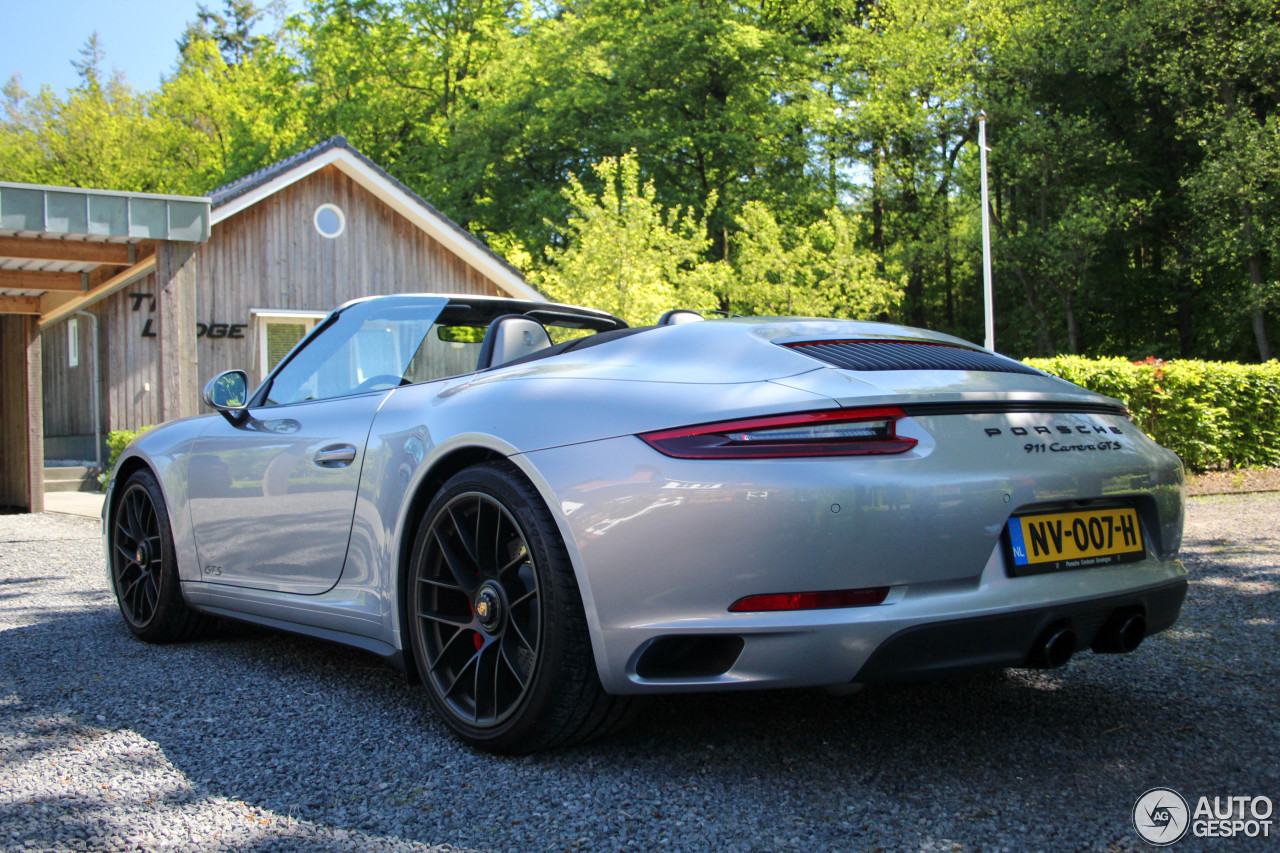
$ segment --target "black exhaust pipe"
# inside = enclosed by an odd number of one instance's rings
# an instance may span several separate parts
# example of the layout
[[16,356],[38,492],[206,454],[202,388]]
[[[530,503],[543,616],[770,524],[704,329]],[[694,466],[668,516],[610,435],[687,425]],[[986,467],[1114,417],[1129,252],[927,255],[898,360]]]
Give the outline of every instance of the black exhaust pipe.
[[1038,668],[1059,668],[1067,663],[1076,649],[1076,636],[1071,630],[1058,626],[1051,626],[1033,648],[1027,665]]
[[1091,648],[1094,652],[1116,654],[1133,652],[1140,645],[1147,633],[1147,623],[1144,615],[1138,611],[1114,612],[1092,641]]

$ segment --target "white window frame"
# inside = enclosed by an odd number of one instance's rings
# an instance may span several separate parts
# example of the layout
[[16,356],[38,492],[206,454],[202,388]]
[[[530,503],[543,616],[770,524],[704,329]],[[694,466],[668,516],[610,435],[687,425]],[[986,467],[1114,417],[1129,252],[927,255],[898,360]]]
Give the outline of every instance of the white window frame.
[[[340,207],[332,203],[325,203],[318,206],[313,214],[313,224],[318,234],[327,239],[336,239],[344,233],[346,224],[345,214]],[[332,233],[327,232],[320,226],[320,218],[323,212],[331,212],[335,214],[338,220],[338,226],[336,231]]]
[[250,313],[253,324],[254,350],[256,354],[256,363],[258,370],[258,381],[265,379],[269,372],[267,364],[268,357],[267,346],[266,324],[273,322],[296,324],[301,323],[307,327],[304,335],[310,332],[318,322],[327,316],[331,312],[300,309],[279,309],[251,308]]

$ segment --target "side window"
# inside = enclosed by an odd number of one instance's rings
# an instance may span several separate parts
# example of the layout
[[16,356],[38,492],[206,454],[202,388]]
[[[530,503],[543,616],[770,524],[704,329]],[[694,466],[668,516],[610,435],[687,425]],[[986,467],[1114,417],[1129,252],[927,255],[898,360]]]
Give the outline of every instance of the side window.
[[393,300],[378,300],[354,305],[344,310],[287,361],[272,380],[264,401],[265,405],[279,405],[326,399],[396,387],[404,381],[414,357],[433,328],[433,322],[447,300],[435,297],[405,298]]

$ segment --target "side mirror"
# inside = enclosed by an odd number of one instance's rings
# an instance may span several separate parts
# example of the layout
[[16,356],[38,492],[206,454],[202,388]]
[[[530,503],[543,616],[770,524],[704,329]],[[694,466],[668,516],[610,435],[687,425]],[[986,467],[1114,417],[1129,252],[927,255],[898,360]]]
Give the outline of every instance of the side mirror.
[[230,370],[219,374],[210,380],[206,385],[203,392],[203,400],[206,405],[222,414],[233,425],[238,426],[250,419],[247,411],[248,393],[248,383],[247,374],[241,370]]

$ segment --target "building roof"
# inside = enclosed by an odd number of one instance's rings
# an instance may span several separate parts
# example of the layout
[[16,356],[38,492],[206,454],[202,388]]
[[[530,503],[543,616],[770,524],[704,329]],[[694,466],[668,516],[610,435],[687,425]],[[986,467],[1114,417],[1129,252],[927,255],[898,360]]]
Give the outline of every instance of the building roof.
[[515,296],[544,302],[546,298],[524,280],[523,274],[480,240],[445,215],[352,146],[344,136],[337,135],[267,167],[216,189],[210,194],[213,225],[228,218],[328,165],[332,164],[382,201],[479,270],[503,289]]

